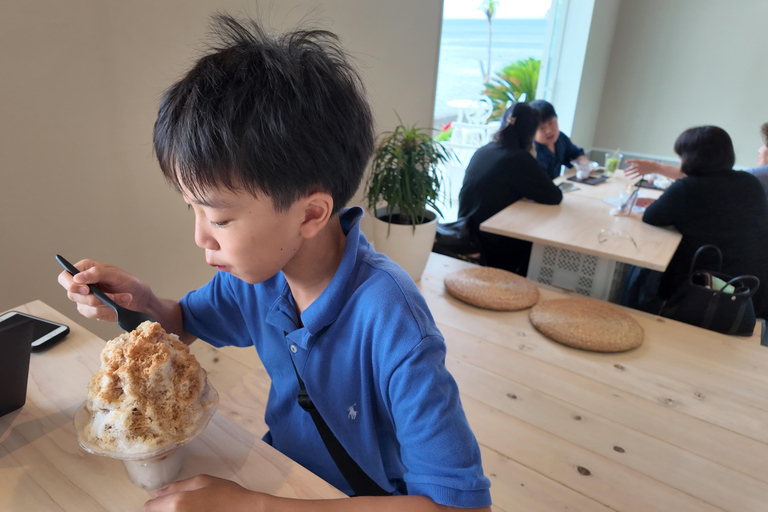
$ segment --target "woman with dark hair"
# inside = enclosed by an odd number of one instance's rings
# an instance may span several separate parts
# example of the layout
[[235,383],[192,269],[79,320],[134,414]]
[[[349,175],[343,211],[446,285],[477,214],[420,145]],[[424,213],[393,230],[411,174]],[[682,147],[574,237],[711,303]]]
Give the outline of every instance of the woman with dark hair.
[[540,115],[540,123],[534,137],[535,156],[539,163],[552,180],[560,176],[561,166],[572,167],[570,162],[574,160],[578,161],[582,164],[589,164],[589,159],[585,156],[583,148],[575,145],[566,134],[560,131],[557,114],[552,104],[544,100],[535,100],[530,103],[531,107],[538,111]]
[[[723,129],[713,126],[702,126],[686,130],[676,140],[674,148],[681,161],[680,169],[684,177],[678,180],[657,200],[646,209],[642,221],[655,226],[673,226],[684,236],[660,282],[658,293],[659,299],[667,299],[684,283],[688,276],[693,255],[701,245],[712,244],[721,249],[723,256],[723,272],[730,275],[756,275],[762,283],[753,297],[756,314],[763,318],[768,311],[768,201],[756,178],[751,174],[732,170],[735,160],[731,138]],[[711,262],[702,261],[701,268],[711,268]]]
[[[626,163],[630,166],[623,170],[626,175],[631,178],[641,177],[650,174],[656,174],[668,177],[672,179],[679,179],[685,177],[685,175],[680,168],[676,166],[643,159],[627,159]],[[744,171],[754,175],[758,179],[768,197],[768,123],[763,123],[760,128],[760,132],[762,144],[758,149],[758,160],[757,167],[746,169]]]
[[493,141],[477,150],[468,164],[459,198],[459,218],[465,220],[472,235],[478,237],[481,243],[483,260],[486,265],[501,268],[525,275],[531,250],[531,243],[478,231],[480,224],[504,208],[522,198],[545,204],[559,204],[562,199],[562,193],[546,174],[532,154],[533,139],[539,124],[539,113],[526,103],[517,103],[505,111],[502,119],[502,126],[494,136]]

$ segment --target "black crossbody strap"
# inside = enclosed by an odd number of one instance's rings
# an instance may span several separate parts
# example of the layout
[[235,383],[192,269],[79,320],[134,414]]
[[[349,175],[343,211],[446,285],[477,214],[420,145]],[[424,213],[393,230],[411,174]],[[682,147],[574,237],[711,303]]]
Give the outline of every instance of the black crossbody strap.
[[352,489],[355,496],[387,496],[392,494],[383,489],[367,475],[347,452],[332,432],[313,403],[307,392],[303,381],[299,375],[291,354],[291,360],[300,388],[298,395],[298,403],[304,410],[309,412],[322,439],[327,449],[339,470]]

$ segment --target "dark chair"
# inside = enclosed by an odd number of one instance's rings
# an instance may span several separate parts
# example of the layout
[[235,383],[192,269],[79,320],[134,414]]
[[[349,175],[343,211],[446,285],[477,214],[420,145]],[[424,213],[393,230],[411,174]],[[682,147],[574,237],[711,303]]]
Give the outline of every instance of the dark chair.
[[482,264],[481,247],[479,240],[470,234],[469,229],[463,218],[451,223],[438,224],[435,241],[433,245],[432,252],[467,261],[478,264]]

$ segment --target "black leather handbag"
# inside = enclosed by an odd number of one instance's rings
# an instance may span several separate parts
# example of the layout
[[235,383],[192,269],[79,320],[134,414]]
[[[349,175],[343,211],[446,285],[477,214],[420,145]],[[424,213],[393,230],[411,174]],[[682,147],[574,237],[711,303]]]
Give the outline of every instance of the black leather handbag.
[[[688,279],[662,306],[660,315],[669,318],[700,327],[726,334],[749,336],[753,335],[756,319],[752,297],[761,283],[756,276],[748,275],[733,277],[721,272],[722,262],[722,253],[715,245],[704,245],[697,250],[692,260]],[[697,269],[697,261],[706,250],[716,254],[716,270],[705,270]]]

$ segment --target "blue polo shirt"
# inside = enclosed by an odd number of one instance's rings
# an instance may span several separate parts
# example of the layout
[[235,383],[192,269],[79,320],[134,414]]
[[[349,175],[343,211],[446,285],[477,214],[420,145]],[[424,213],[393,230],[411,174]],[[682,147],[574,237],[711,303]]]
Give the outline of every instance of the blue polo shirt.
[[583,148],[579,147],[572,143],[568,136],[561,131],[555,144],[555,150],[554,154],[547,146],[534,141],[536,152],[536,158],[538,162],[550,178],[554,179],[560,176],[561,165],[571,168],[570,162],[580,156],[585,154]]
[[290,289],[282,272],[259,284],[251,285],[220,271],[208,284],[181,299],[185,330],[213,345],[254,346],[272,381],[265,416],[269,430],[264,439],[280,451],[346,493],[353,494],[321,440],[311,416],[296,403],[299,386],[291,359],[291,355],[312,401],[346,451],[380,487],[395,494],[425,495],[439,504],[458,507],[482,507],[491,505],[489,480],[483,475],[479,446],[467,422],[460,401],[457,385],[445,366],[446,347],[425,302],[412,279],[399,266],[372,248],[358,227],[363,211],[358,206],[339,213],[346,240],[345,249],[337,272],[321,295],[298,317]]

